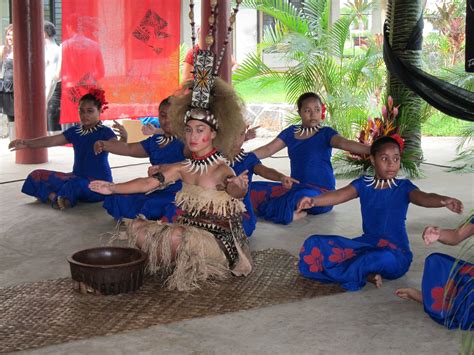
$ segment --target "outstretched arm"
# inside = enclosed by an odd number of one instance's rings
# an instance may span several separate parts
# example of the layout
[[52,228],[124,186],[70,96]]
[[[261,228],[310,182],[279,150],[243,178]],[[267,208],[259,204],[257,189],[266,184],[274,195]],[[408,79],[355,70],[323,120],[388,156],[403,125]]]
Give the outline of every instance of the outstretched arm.
[[456,229],[442,229],[437,226],[427,226],[424,231],[422,237],[426,245],[429,245],[437,241],[447,245],[456,245],[474,234],[474,224],[468,223]]
[[68,142],[64,135],[61,132],[61,134],[50,136],[46,136],[38,138],[32,139],[18,139],[14,140],[9,144],[8,148],[11,150],[18,150],[28,148],[43,148],[48,147],[59,146],[67,144]]
[[268,157],[274,154],[285,147],[287,145],[278,137],[273,140],[265,145],[261,147],[260,147],[253,151],[259,159],[263,159]]
[[299,183],[299,181],[283,174],[272,168],[270,168],[262,164],[259,164],[254,167],[254,173],[265,178],[269,180],[276,181],[280,181],[283,185],[284,187],[289,189],[292,187],[293,183]]
[[333,191],[329,191],[315,197],[303,197],[298,203],[297,212],[317,206],[328,206],[337,205],[346,202],[355,198],[358,196],[357,190],[351,185],[348,185],[340,189]]
[[461,201],[455,198],[450,197],[436,194],[437,193],[427,193],[417,189],[410,192],[409,196],[410,202],[422,207],[433,208],[445,207],[452,211],[456,213],[462,213],[463,209],[463,205]]
[[119,155],[141,158],[144,157],[148,157],[146,152],[141,143],[137,142],[138,143],[128,143],[121,141],[113,140],[103,141],[105,140],[100,140],[95,142],[94,147],[94,151],[96,155],[101,153],[104,151]]
[[330,143],[332,147],[351,152],[352,153],[369,155],[370,153],[370,147],[361,143],[355,141],[349,140],[339,135],[336,135],[331,138],[331,142]]
[[169,182],[181,179],[181,174],[180,172],[181,164],[173,164],[167,166],[167,168],[155,173],[152,177],[139,178],[123,183],[113,183],[105,181],[97,180],[92,181],[89,185],[90,189],[95,192],[106,195],[117,194],[144,193],[155,189],[160,186]]

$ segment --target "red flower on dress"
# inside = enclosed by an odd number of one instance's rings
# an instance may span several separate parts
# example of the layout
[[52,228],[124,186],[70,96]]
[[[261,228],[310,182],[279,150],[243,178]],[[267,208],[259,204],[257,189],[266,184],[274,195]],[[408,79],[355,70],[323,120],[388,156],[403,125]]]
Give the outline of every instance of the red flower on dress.
[[323,270],[323,266],[322,263],[324,259],[324,257],[321,253],[320,249],[316,247],[313,247],[310,254],[303,257],[304,262],[309,265],[309,270],[312,272],[318,272]]
[[40,181],[47,181],[53,172],[52,171],[39,169],[40,170],[36,170],[31,173],[31,178],[32,176],[33,180]]
[[445,287],[436,287],[432,288],[431,292],[431,296],[434,300],[431,307],[434,311],[439,312],[444,311],[448,311],[451,306],[452,300],[457,292],[454,280],[453,279],[449,279]]
[[335,253],[329,256],[329,261],[337,263],[339,263],[349,259],[355,256],[356,255],[353,249],[349,248],[332,248],[333,253]]
[[388,247],[393,250],[397,249],[397,246],[389,241],[384,239],[380,239],[377,245],[377,247],[384,248],[384,247]]
[[459,274],[462,275],[466,275],[464,274],[471,276],[469,277],[474,277],[474,267],[471,265],[465,265],[459,269]]
[[278,186],[273,186],[271,189],[271,197],[279,197],[283,195],[287,192],[288,192],[288,189],[282,186],[280,186],[276,185]]
[[251,202],[254,209],[256,209],[265,199],[265,191],[259,191],[251,190],[250,195]]

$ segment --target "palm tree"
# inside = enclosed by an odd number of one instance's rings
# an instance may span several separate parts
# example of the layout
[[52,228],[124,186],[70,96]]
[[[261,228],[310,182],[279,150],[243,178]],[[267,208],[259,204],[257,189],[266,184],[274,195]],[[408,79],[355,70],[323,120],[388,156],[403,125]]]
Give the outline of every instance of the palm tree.
[[[310,91],[321,93],[331,120],[330,124],[344,136],[354,137],[351,123],[365,121],[368,115],[368,103],[371,96],[380,91],[384,81],[383,73],[379,69],[383,64],[380,48],[371,43],[361,54],[349,57],[344,52],[345,45],[350,33],[350,25],[358,15],[354,13],[341,17],[331,26],[329,20],[329,0],[305,0],[299,10],[287,0],[244,0],[244,5],[272,16],[275,20],[275,26],[266,29],[257,54],[251,55],[245,60],[233,76],[233,81],[237,83],[258,77],[262,86],[270,85],[276,81],[284,80],[288,101],[294,103],[300,94]],[[266,65],[260,55],[262,51],[266,53],[278,53],[289,67],[286,71],[280,72],[273,70]]]
[[[406,46],[411,35],[418,21],[421,17],[423,12],[423,0],[388,0],[387,7],[387,21],[390,31],[389,41],[392,48],[399,57],[406,62],[419,68],[422,68],[422,51],[421,47],[407,50]],[[394,102],[400,105],[400,117],[419,117],[421,113],[422,103],[422,99],[411,91],[394,76],[388,73],[387,88],[388,86],[388,94],[393,97]],[[404,132],[404,137],[406,140],[406,146],[411,149],[420,153],[418,159],[421,163],[422,156],[421,143],[421,119],[413,120],[410,129]]]

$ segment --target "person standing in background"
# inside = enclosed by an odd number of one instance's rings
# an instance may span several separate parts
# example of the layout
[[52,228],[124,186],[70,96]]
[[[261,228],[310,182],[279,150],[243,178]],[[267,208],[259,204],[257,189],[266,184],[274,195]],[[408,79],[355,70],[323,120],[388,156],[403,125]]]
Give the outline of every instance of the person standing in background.
[[45,90],[47,113],[47,130],[49,135],[53,135],[61,132],[60,117],[61,85],[60,69],[61,47],[55,42],[56,30],[54,24],[48,21],[44,21],[44,36],[45,40],[44,44],[45,64]]
[[15,140],[14,111],[13,76],[13,25],[9,24],[5,30],[5,44],[0,47],[0,72],[2,75],[2,87],[0,91],[0,107],[5,115],[7,115],[8,121],[8,126],[10,141]]

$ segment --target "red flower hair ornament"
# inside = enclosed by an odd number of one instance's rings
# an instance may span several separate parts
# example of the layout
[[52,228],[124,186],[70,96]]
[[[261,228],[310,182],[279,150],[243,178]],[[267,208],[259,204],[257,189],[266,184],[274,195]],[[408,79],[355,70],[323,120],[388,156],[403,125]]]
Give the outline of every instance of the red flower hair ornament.
[[95,97],[97,101],[99,101],[101,104],[101,111],[104,112],[107,108],[108,110],[108,103],[105,98],[105,91],[99,88],[93,88],[89,90],[88,94],[89,94]]
[[403,153],[404,147],[404,140],[400,135],[396,134],[392,134],[390,137],[396,140],[399,145],[400,149],[400,153]]
[[326,105],[322,103],[321,106],[321,120],[324,120],[326,117]]

